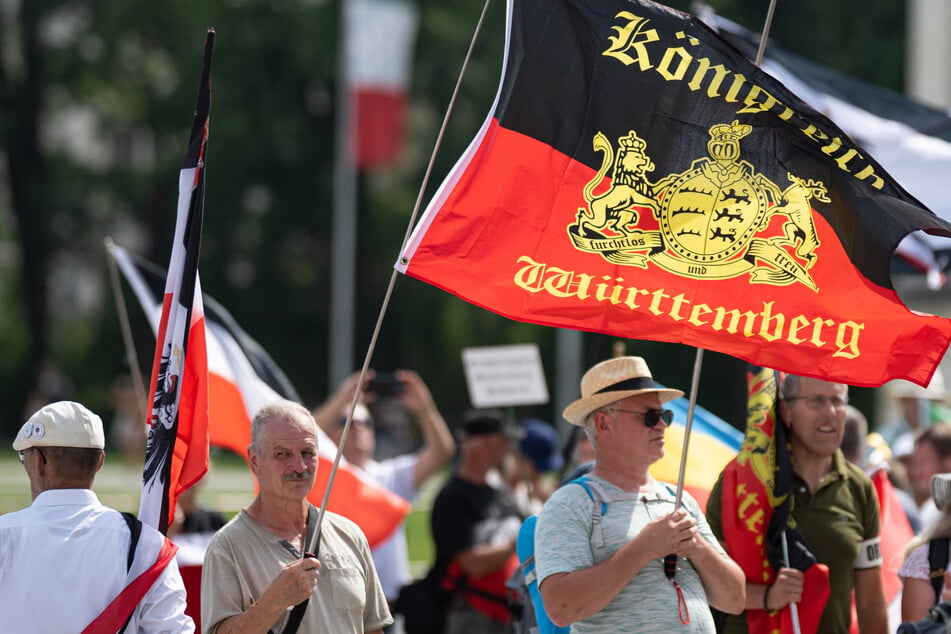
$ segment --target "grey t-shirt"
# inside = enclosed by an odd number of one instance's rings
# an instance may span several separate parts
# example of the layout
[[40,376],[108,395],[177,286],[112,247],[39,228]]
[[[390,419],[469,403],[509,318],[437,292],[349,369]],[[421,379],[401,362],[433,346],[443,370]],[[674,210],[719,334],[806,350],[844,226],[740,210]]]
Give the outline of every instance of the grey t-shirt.
[[[536,530],[536,560],[539,583],[552,574],[573,572],[602,562],[633,538],[649,522],[674,511],[675,494],[672,487],[655,481],[652,492],[633,499],[607,503],[601,522],[604,545],[598,548],[592,539],[593,501],[582,486],[570,483],[555,491],[546,503],[539,517]],[[687,559],[679,557],[675,579],[682,590],[689,615],[689,624],[681,623],[676,587],[665,576],[662,559],[650,561],[604,609],[582,621],[572,624],[571,633],[626,634],[636,631],[640,634],[699,633],[714,633],[715,628],[706,595],[698,573]],[[697,522],[698,533],[719,552],[724,552],[712,533],[695,500],[684,490],[681,504]],[[623,491],[601,477],[587,476],[600,484],[609,497],[623,495]]]

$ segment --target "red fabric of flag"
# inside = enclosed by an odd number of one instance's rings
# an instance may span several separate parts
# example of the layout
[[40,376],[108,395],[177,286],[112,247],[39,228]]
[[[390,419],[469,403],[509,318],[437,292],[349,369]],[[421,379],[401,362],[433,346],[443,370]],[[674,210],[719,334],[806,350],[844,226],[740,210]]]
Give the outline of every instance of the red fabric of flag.
[[877,492],[880,505],[882,534],[881,538],[883,590],[887,602],[891,602],[900,593],[902,585],[897,573],[903,562],[905,549],[914,536],[910,523],[885,469],[879,468],[870,476]]
[[950,320],[911,312],[901,302],[890,281],[890,259],[902,237],[917,229],[951,237],[951,225],[927,210],[843,132],[694,18],[644,0],[510,0],[507,49],[501,84],[491,115],[432,199],[395,268],[508,318],[632,338],[676,342],[725,353],[761,365],[861,386],[876,386],[899,376],[925,385],[951,342]]
[[208,377],[204,319],[198,268],[204,201],[204,176],[210,104],[210,74],[215,31],[209,30],[206,38],[205,51],[196,107],[186,155],[180,174],[177,216],[161,316],[158,327],[149,394],[151,409],[148,419],[149,430],[140,502],[139,519],[165,533],[174,519],[175,504],[179,494],[199,480],[208,469]]
[[358,169],[371,169],[389,166],[398,160],[404,144],[407,105],[413,53],[418,25],[418,10],[414,2],[407,0],[348,0],[344,7],[346,30],[346,75],[351,105],[356,115],[354,124],[353,155]]
[[[296,391],[281,369],[258,343],[240,327],[228,311],[211,297],[205,297],[209,384],[209,439],[211,445],[228,449],[247,459],[247,449],[251,441],[250,427],[254,412],[266,403],[281,398],[302,402]],[[372,547],[390,536],[410,510],[406,501],[362,477],[361,472],[341,460],[327,508],[351,519],[361,527]],[[114,245],[110,251],[153,326],[157,326],[160,305],[162,272],[159,267]],[[318,429],[319,464],[317,481],[309,496],[310,501],[317,506],[321,503],[336,451],[333,441]]]

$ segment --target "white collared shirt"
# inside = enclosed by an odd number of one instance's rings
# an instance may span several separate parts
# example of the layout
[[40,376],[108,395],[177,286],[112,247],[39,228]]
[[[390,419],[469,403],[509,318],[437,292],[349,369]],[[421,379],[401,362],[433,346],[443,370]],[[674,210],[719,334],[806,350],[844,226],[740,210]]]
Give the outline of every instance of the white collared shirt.
[[[129,582],[154,563],[164,538],[153,528],[144,525],[131,571],[126,571],[130,529],[119,513],[102,505],[93,491],[86,489],[61,489],[42,492],[27,509],[0,516],[0,616],[4,631],[59,634],[81,631],[107,607]],[[193,619],[185,615],[185,588],[174,559],[154,583],[133,614],[126,633],[194,633]]]

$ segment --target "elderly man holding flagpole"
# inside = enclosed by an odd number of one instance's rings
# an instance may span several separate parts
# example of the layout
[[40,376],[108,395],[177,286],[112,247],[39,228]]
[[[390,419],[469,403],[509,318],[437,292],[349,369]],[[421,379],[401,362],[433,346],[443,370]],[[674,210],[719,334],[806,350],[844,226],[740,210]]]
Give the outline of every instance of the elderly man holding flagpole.
[[317,425],[309,411],[298,403],[281,399],[260,408],[254,416],[248,462],[258,484],[258,493],[253,502],[216,533],[205,555],[202,582],[202,632],[251,634],[273,631],[330,632],[337,634],[358,634],[380,632],[393,622],[371,556],[366,537],[355,523],[335,513],[324,514],[325,523],[318,522],[319,510],[308,503],[307,497],[314,484],[318,466]]
[[[582,486],[563,486],[550,497],[540,514],[536,531],[536,556],[539,585],[547,613],[558,626],[572,624],[572,632],[715,632],[709,605],[730,613],[740,613],[745,601],[743,573],[717,542],[695,500],[684,491],[682,508],[677,508],[674,487],[654,480],[649,473],[650,466],[664,455],[665,429],[672,421],[672,412],[663,408],[663,403],[684,395],[681,391],[657,386],[643,358],[628,356],[603,361],[586,372],[581,381],[582,398],[566,407],[563,418],[583,428],[594,446],[596,461],[589,482],[603,491],[604,508],[598,531],[592,531],[593,502]],[[678,557],[677,575],[669,576],[663,559],[674,552]]]

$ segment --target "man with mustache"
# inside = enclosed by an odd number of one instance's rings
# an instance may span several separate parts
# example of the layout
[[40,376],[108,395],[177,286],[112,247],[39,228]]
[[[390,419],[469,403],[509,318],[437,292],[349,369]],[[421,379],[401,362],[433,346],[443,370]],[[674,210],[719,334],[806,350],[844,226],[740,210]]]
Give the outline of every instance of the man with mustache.
[[354,522],[328,511],[323,515],[317,554],[305,553],[318,510],[306,500],[314,484],[318,462],[316,423],[307,408],[289,401],[278,401],[260,408],[252,422],[252,442],[248,449],[249,465],[258,482],[259,492],[253,502],[215,535],[206,553],[202,579],[202,631],[211,634],[284,632],[293,607],[307,599],[299,632],[333,632],[337,634],[379,632],[393,622],[364,535]]

